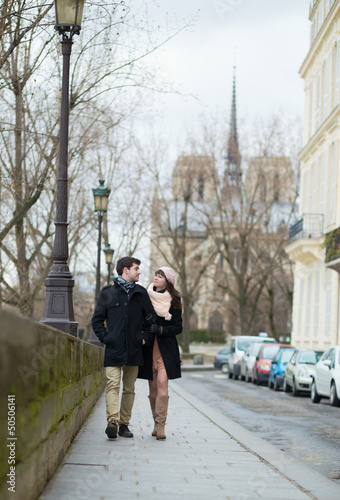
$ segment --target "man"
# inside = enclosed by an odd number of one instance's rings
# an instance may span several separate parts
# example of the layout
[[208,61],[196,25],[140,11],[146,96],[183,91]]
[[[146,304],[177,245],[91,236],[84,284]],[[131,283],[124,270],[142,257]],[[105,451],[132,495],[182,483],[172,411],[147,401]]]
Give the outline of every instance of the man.
[[[106,433],[109,438],[117,438],[117,431],[120,436],[130,438],[134,437],[128,426],[130,421],[135,394],[134,390],[139,366],[143,365],[142,345],[148,344],[152,339],[152,327],[154,316],[154,311],[148,294],[145,288],[137,284],[140,274],[140,260],[133,257],[124,257],[117,261],[116,268],[118,276],[114,281],[113,285],[106,286],[101,290],[97,305],[92,320],[92,328],[99,339],[105,346],[104,365],[106,369],[107,384],[106,393],[106,402],[107,424]],[[119,413],[119,393],[121,377],[123,381],[123,388],[120,409]]]

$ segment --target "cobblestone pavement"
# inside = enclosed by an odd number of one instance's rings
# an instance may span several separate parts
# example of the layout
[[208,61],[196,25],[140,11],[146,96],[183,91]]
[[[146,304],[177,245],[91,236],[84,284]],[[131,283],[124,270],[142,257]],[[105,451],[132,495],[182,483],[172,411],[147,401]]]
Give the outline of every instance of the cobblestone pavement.
[[271,500],[275,499],[292,500],[316,499],[323,500],[339,500],[340,489],[336,484],[297,461],[231,420],[186,391],[178,383],[171,383],[167,438],[164,442],[151,437],[152,424],[145,381],[137,381],[135,402],[131,424],[131,428],[135,435],[133,439],[119,438],[109,441],[105,435],[105,398],[101,397],[94,410],[68,452],[61,465],[41,496],[40,500],[81,500],[132,499],[207,499],[252,500],[256,499]]

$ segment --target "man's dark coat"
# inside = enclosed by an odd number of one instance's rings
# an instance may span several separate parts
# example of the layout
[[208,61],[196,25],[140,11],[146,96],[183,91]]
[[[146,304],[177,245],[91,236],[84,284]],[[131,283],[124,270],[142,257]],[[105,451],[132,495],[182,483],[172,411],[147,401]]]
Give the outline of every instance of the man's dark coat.
[[106,286],[101,290],[95,311],[92,320],[92,327],[99,340],[105,345],[105,351],[104,366],[120,366],[124,365],[133,366],[139,366],[143,364],[142,344],[143,338],[147,343],[151,341],[149,330],[150,325],[154,322],[155,314],[148,294],[145,288],[136,284],[129,294],[119,285],[115,281],[114,285],[110,285]]

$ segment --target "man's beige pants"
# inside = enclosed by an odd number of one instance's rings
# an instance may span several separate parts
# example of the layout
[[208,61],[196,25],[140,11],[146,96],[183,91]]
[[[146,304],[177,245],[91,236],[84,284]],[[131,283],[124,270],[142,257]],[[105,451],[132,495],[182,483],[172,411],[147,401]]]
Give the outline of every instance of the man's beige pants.
[[[106,391],[106,404],[107,422],[114,422],[119,425],[129,425],[135,396],[134,388],[138,373],[138,366],[125,366],[120,366],[106,367],[107,384]],[[119,412],[119,394],[121,379],[123,380],[123,386],[120,409],[120,415]]]

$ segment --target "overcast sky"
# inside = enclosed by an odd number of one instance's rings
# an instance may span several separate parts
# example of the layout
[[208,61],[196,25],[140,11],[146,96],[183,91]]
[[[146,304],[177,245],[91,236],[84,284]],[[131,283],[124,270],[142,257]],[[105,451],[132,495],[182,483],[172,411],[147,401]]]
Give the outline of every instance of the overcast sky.
[[304,103],[303,82],[298,72],[309,48],[310,32],[310,23],[308,19],[310,0],[161,0],[157,2],[148,0],[151,16],[163,23],[167,12],[169,19],[181,19],[191,17],[198,13],[198,18],[190,29],[182,32],[158,51],[156,56],[164,79],[175,83],[182,92],[198,96],[199,100],[171,95],[156,98],[157,109],[161,111],[164,130],[172,136],[175,142],[182,133],[184,124],[196,119],[202,111],[214,112],[218,109],[224,110],[229,121],[232,87],[232,77],[236,51],[236,67],[238,116],[242,119],[251,120],[259,115],[266,117],[274,110],[281,110],[290,115],[302,115]]

